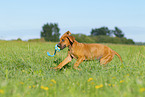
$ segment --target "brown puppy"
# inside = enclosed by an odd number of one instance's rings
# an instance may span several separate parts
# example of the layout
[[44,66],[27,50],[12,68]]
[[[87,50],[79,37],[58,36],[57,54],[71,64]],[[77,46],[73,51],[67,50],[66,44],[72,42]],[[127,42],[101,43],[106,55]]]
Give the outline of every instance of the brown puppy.
[[97,59],[101,61],[100,62],[101,66],[103,63],[104,65],[111,61],[113,59],[114,55],[117,55],[121,61],[122,62],[121,56],[116,52],[114,51],[110,48],[104,45],[100,44],[86,44],[77,42],[73,36],[70,36],[71,34],[68,30],[65,34],[64,33],[60,39],[60,42],[58,44],[58,48],[59,46],[61,50],[65,48],[66,47],[68,47],[68,54],[66,58],[56,67],[53,69],[60,69],[74,58],[77,59],[76,63],[74,65],[74,69],[78,69],[79,64],[85,60],[93,60]]

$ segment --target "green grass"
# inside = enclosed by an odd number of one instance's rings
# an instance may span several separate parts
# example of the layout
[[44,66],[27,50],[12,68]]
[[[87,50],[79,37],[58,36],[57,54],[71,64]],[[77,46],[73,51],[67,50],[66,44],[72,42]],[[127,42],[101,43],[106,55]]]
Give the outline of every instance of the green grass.
[[[61,70],[55,71],[50,68],[57,66],[67,55],[67,48],[59,52],[53,57],[49,57],[46,52],[49,51],[52,55],[54,52],[54,47],[56,43],[42,43],[20,42],[14,42],[0,41],[0,97],[48,97],[46,96],[53,97],[119,97],[145,97],[145,89],[144,91],[145,85],[145,46],[123,45],[105,44],[120,54],[125,64],[122,64],[116,55],[114,58],[106,67],[100,66],[98,61],[86,61],[80,64],[81,71],[75,70],[73,69],[73,65],[76,60],[74,59]],[[89,78],[92,78],[92,80],[88,81]]]

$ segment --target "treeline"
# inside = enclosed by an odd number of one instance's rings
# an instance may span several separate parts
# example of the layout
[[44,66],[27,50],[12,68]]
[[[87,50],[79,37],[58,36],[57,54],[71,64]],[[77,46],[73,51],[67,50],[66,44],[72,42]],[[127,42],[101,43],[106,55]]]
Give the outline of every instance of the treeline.
[[[89,43],[108,43],[123,44],[135,44],[135,43],[132,39],[128,39],[123,36],[125,36],[123,32],[117,27],[116,26],[114,30],[111,30],[107,27],[102,27],[93,29],[90,31],[90,35],[89,36],[82,34],[73,34],[73,35],[78,42]],[[44,24],[42,28],[41,34],[40,34],[42,39],[43,37],[45,41],[52,41],[56,42],[60,40],[59,39],[60,33],[59,34],[60,28],[59,29],[58,24],[54,23],[55,24],[51,23],[50,24],[46,23],[48,24]]]
[[72,36],[74,36],[77,41],[83,43],[107,43],[122,44],[135,44],[135,42],[131,39],[126,39],[125,37],[121,38],[117,37],[112,37],[104,35],[94,36],[89,36],[82,34],[72,34]]
[[145,42],[137,42],[134,44],[139,45],[145,45]]

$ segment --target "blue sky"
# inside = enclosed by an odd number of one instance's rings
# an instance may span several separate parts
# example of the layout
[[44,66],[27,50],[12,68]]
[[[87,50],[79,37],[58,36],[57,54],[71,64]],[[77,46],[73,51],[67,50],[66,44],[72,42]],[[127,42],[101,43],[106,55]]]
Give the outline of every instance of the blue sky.
[[40,38],[40,31],[42,30],[42,26],[47,23],[58,23],[60,30],[61,35],[65,32],[69,30],[73,33],[82,33],[88,35],[89,35],[92,28],[98,28],[104,26],[109,27],[109,29],[114,29],[115,26],[119,27],[124,33],[126,38],[130,38],[137,42],[142,41],[140,42],[145,42],[145,0],[22,0],[10,0],[12,1],[2,0],[4,1],[0,1],[0,39],[14,39],[21,38],[24,40],[36,38]]

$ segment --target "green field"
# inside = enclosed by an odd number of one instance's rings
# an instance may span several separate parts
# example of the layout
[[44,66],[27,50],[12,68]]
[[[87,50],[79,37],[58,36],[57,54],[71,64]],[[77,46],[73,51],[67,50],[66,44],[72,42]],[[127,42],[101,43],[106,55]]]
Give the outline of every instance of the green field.
[[53,55],[55,43],[47,43],[49,42],[40,43],[30,42],[0,41],[0,97],[58,97],[145,97],[145,46],[123,45],[105,44],[120,54],[125,64],[122,64],[116,55],[114,58],[106,67],[100,66],[98,61],[86,61],[80,64],[81,71],[75,70],[73,69],[73,65],[76,60],[74,59],[61,70],[54,71],[50,68],[57,66],[67,55],[67,48],[59,52],[53,57],[47,56],[46,52],[48,51]]

